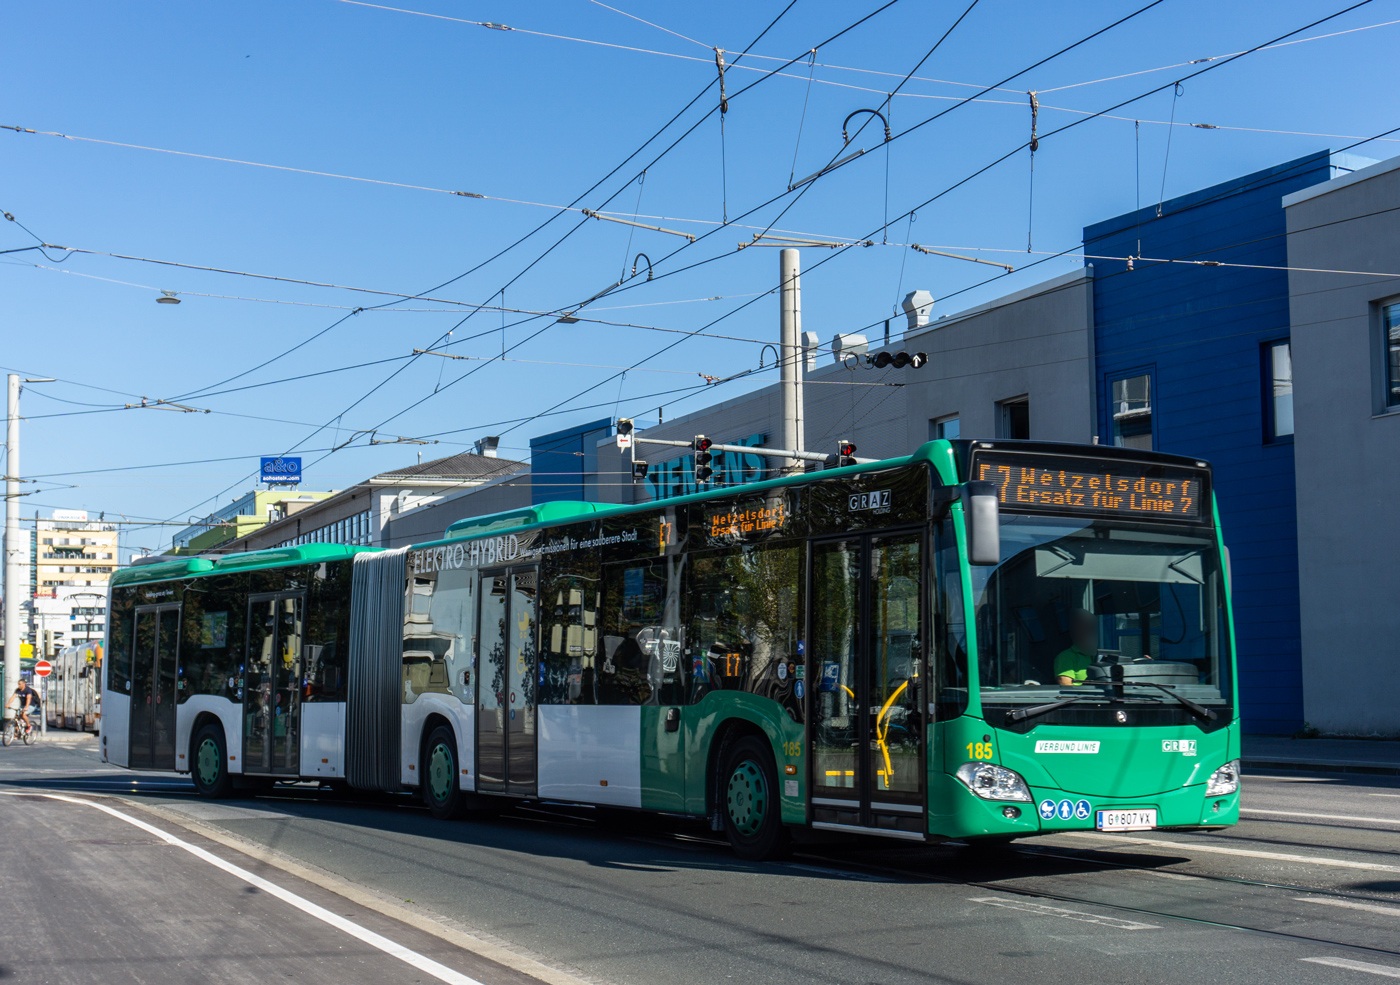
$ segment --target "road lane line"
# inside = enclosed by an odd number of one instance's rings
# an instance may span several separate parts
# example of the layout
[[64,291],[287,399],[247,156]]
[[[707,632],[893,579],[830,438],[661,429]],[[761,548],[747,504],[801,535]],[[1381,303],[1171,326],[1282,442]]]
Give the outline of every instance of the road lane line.
[[1350,860],[1272,852],[1144,838],[1093,832],[1078,832],[1063,832],[1070,837],[1119,842],[1124,844],[1166,848],[1183,851],[1231,855],[1242,857],[1295,862],[1368,871],[1400,873],[1400,866],[1350,861]]
[[211,853],[132,816],[100,803],[49,793],[36,793],[31,795],[94,808],[128,823],[167,842],[281,900],[309,915],[450,985],[483,985],[479,981],[454,970],[368,929]]
[[256,842],[237,836],[232,832],[166,809],[160,805],[139,802],[117,797],[118,801],[159,816],[208,840],[340,896],[364,908],[436,937],[459,949],[511,969],[546,985],[609,985],[603,980],[587,975],[580,970],[566,971],[546,963],[544,958],[478,929],[467,930],[455,922],[451,925],[417,910],[404,907],[382,894],[357,885],[312,864],[301,864],[287,856]]
[[1396,798],[1400,798],[1400,794],[1382,793],[1370,793],[1367,795],[1375,797]]
[[1400,907],[1390,906],[1340,899],[1309,897],[1299,897],[1296,901],[1334,906],[1381,914],[1394,917],[1400,917]]
[[1042,915],[1107,926],[1124,930],[1139,930],[1162,929],[1157,925],[1126,920],[1017,899],[1010,899],[994,897],[968,898],[974,902]]
[[1327,957],[1310,957],[1298,959],[1301,961],[1351,970],[1360,971],[1385,977],[1400,978],[1400,967],[1373,964],[1352,959]]
[[1272,810],[1256,808],[1241,809],[1241,814],[1283,816],[1316,819],[1356,821],[1370,823],[1396,824],[1400,826],[1400,819],[1390,818],[1380,818],[1327,814]]

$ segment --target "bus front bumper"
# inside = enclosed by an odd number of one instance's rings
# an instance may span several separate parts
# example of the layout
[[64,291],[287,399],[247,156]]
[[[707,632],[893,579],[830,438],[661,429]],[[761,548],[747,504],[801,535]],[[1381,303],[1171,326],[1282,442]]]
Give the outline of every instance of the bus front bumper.
[[941,839],[1024,837],[1066,831],[1138,831],[1226,826],[1239,822],[1239,792],[1207,797],[1204,783],[1147,796],[1130,798],[1089,796],[1041,786],[1031,786],[1032,801],[992,801],[979,798],[955,777],[942,772],[929,775],[929,833]]

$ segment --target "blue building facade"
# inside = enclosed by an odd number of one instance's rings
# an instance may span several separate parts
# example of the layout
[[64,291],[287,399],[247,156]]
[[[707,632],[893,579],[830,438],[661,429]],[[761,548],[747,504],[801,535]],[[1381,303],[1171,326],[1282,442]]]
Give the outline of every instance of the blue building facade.
[[554,501],[583,501],[598,499],[596,487],[598,481],[597,442],[613,433],[614,421],[609,417],[530,439],[531,459],[531,505]]
[[[1098,441],[1198,457],[1212,462],[1223,530],[1230,552],[1243,725],[1249,733],[1290,734],[1303,726],[1299,617],[1297,526],[1292,435],[1290,321],[1283,195],[1333,178],[1332,155],[1321,152],[1089,226],[1084,231],[1084,249],[1094,267],[1094,330]],[[1210,266],[1164,260],[1206,261]]]

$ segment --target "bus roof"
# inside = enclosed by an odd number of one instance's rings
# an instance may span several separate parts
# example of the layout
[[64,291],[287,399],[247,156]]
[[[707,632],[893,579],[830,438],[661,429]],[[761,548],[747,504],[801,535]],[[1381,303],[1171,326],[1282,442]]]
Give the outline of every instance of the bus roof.
[[508,531],[515,532],[529,528],[610,515],[618,515],[727,497],[740,493],[756,492],[814,481],[819,478],[831,478],[919,463],[931,463],[948,482],[955,475],[952,447],[946,439],[926,443],[907,456],[810,473],[804,473],[737,486],[726,486],[675,497],[632,504],[605,504],[571,501],[558,501],[457,521],[450,525],[442,538],[412,546],[421,547]]
[[274,548],[213,557],[203,556],[175,559],[130,567],[117,572],[109,582],[113,588],[122,586],[189,577],[277,567],[300,564],[315,564],[330,561],[347,559],[358,553],[380,550],[376,548],[323,543],[311,543],[302,545]]

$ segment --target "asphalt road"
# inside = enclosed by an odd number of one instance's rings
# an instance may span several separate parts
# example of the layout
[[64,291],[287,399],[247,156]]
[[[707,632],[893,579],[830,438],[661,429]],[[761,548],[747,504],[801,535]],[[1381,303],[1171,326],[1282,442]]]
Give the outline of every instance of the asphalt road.
[[[914,982],[1097,982],[1367,983],[1400,978],[1400,778],[1293,774],[1247,775],[1243,823],[1218,833],[1070,834],[1021,842],[1003,852],[873,843],[808,847],[789,863],[741,863],[702,826],[643,818],[627,828],[585,809],[526,807],[495,818],[439,823],[407,799],[346,797],[295,786],[244,801],[205,803],[177,777],[134,774],[101,766],[90,741],[0,749],[0,830],[6,834],[0,855],[8,887],[22,871],[33,920],[0,919],[0,982],[452,981],[395,951],[395,947],[486,985],[537,979],[647,985],[738,981],[856,985]],[[153,832],[73,799],[102,804],[149,826]],[[327,922],[318,907],[366,933]]]

